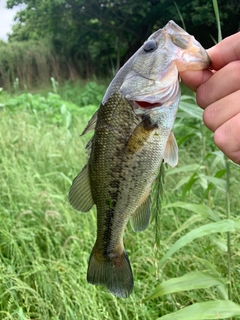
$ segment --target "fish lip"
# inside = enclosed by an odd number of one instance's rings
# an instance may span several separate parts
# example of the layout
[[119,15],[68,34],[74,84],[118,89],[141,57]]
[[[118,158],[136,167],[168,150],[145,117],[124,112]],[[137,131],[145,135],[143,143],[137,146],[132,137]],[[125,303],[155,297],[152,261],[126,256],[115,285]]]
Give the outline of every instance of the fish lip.
[[147,101],[142,101],[136,100],[134,101],[133,99],[132,103],[134,104],[134,107],[143,109],[144,110],[152,110],[153,108],[157,108],[162,106],[163,104],[160,102],[151,103]]

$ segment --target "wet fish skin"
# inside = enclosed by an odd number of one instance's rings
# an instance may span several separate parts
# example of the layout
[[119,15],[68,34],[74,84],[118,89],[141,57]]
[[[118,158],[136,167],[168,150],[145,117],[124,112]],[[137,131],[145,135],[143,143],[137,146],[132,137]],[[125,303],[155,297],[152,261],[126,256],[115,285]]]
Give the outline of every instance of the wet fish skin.
[[188,70],[200,70],[209,66],[210,60],[206,52],[196,40],[171,20],[166,26],[153,34],[119,71],[109,86],[99,109],[90,121],[83,134],[95,128],[95,132],[88,146],[90,156],[87,164],[74,180],[69,193],[69,201],[76,210],[87,212],[95,203],[97,208],[97,238],[90,257],[87,274],[87,281],[93,284],[106,286],[115,296],[125,298],[132,292],[134,284],[130,262],[124,248],[123,239],[124,230],[129,219],[134,231],[142,231],[148,226],[150,218],[150,194],[151,186],[157,174],[163,160],[173,166],[177,164],[178,158],[178,149],[172,130],[180,98],[180,92],[178,71]]

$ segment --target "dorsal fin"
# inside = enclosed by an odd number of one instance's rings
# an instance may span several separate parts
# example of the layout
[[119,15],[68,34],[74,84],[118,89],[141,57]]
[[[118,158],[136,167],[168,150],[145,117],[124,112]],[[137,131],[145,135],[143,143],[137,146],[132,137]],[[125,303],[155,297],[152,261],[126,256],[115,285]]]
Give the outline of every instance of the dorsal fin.
[[176,166],[178,162],[178,148],[176,140],[174,136],[173,132],[171,132],[168,138],[164,152],[163,158],[165,163],[167,163],[172,167]]
[[94,203],[91,192],[89,174],[88,169],[88,165],[85,165],[81,172],[77,175],[75,179],[73,180],[72,185],[69,191],[69,201],[73,208],[77,210],[78,211],[86,212],[90,210],[94,204]]
[[89,121],[87,125],[83,131],[81,135],[81,136],[92,130],[94,130],[96,125],[98,113],[98,109],[93,115],[91,119]]

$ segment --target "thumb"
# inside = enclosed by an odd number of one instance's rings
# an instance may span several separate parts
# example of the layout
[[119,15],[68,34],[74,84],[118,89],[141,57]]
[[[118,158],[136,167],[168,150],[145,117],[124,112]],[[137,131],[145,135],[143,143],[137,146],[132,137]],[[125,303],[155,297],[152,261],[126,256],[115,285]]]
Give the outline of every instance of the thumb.
[[213,74],[210,70],[201,70],[199,71],[185,71],[180,73],[180,76],[184,84],[189,88],[194,91],[196,91],[199,86],[203,83],[207,81]]

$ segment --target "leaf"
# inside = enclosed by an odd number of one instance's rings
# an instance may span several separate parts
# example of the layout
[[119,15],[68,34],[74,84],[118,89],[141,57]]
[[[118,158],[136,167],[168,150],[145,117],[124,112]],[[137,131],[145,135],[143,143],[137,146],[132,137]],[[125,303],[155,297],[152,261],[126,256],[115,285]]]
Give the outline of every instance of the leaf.
[[183,172],[184,173],[188,172],[195,171],[202,169],[205,169],[205,166],[202,166],[198,164],[189,164],[191,165],[180,166],[182,167],[177,167],[170,169],[166,172],[166,176],[172,175],[176,175],[175,174]]
[[226,192],[226,181],[223,179],[216,177],[209,176],[205,175],[199,175],[200,179],[205,182],[212,183],[215,187],[224,192]]
[[212,238],[212,240],[218,248],[224,252],[227,252],[228,250],[228,248],[225,241],[220,240],[215,238]]
[[183,111],[192,118],[202,121],[202,118],[203,110],[197,107],[195,103],[191,103],[181,100],[179,107],[179,109]]
[[181,277],[173,278],[164,282],[157,286],[153,293],[148,296],[145,300],[147,300],[159,297],[168,294],[185,291],[199,289],[211,288],[209,287],[225,284],[226,282],[225,280],[215,275],[204,273],[198,271],[196,272],[189,273]]
[[215,300],[217,301],[212,301],[197,303],[175,312],[164,316],[157,319],[164,320],[196,320],[217,319],[223,319],[232,317],[240,315],[240,306],[230,301],[226,300]]
[[163,265],[164,262],[176,252],[183,247],[189,243],[193,240],[201,237],[215,233],[222,232],[230,232],[238,230],[240,230],[240,221],[235,221],[230,219],[227,219],[212,223],[208,224],[195,229],[191,231],[185,235],[175,242],[175,243],[162,258],[159,262],[159,267]]
[[214,11],[216,19],[218,32],[218,41],[219,43],[222,39],[221,25],[219,12],[218,5],[218,1],[216,0],[212,0],[214,9]]
[[191,211],[204,217],[208,217],[210,219],[214,221],[219,221],[219,217],[207,206],[203,204],[195,204],[182,202],[178,201],[180,202],[176,202],[168,204],[163,206],[163,209],[175,207],[182,208]]
[[152,220],[154,220],[155,224],[154,223],[155,233],[155,240],[157,247],[157,249],[160,245],[161,224],[160,213],[162,208],[163,188],[164,181],[165,177],[165,164],[166,163],[162,162],[157,176],[152,187],[152,201],[153,205],[152,210]]
[[192,187],[197,180],[199,180],[199,176],[198,176],[197,172],[194,172],[191,176],[188,181],[185,185],[183,189],[181,199],[184,200],[187,193],[188,192],[192,190]]

